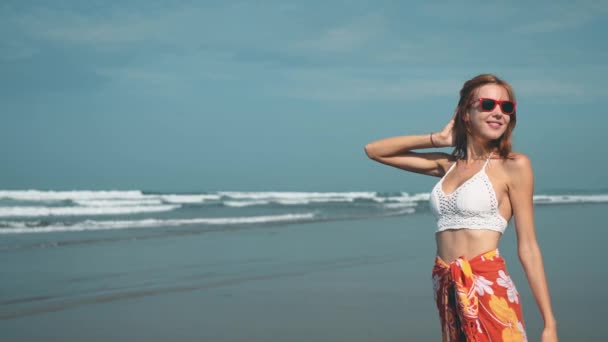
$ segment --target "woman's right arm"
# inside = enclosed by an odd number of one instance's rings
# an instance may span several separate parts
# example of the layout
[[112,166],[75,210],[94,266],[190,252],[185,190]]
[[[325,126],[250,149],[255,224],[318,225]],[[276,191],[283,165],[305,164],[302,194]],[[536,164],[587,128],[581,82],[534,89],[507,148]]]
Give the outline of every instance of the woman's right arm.
[[452,130],[455,114],[450,121],[441,132],[436,133],[432,133],[432,143],[431,140],[431,134],[400,136],[392,137],[379,140],[368,143],[365,147],[365,153],[371,159],[381,163],[408,171],[423,174],[440,177],[444,174],[443,168],[441,166],[449,157],[448,153],[438,152],[429,152],[425,153],[415,152],[411,151],[415,149],[452,146]]

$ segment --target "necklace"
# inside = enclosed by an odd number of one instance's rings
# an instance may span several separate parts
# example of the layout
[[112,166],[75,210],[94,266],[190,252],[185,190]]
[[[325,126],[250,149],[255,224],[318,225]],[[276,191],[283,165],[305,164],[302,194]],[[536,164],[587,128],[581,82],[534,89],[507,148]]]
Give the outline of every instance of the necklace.
[[489,153],[483,158],[478,158],[472,159],[469,161],[465,160],[461,160],[461,164],[462,164],[464,169],[467,169],[473,166],[474,162],[481,161],[486,161],[492,155],[494,151],[493,151]]

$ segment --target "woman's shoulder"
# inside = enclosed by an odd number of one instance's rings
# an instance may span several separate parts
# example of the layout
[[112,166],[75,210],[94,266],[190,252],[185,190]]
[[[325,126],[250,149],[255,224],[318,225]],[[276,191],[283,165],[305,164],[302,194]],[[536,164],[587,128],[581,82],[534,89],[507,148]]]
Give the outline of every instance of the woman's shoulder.
[[506,157],[502,158],[504,160],[505,164],[513,165],[515,166],[527,163],[530,163],[530,158],[526,154],[519,152],[511,151]]
[[503,159],[503,166],[506,171],[511,174],[519,175],[527,173],[532,171],[532,164],[529,156],[523,153],[513,151],[509,153],[507,157]]

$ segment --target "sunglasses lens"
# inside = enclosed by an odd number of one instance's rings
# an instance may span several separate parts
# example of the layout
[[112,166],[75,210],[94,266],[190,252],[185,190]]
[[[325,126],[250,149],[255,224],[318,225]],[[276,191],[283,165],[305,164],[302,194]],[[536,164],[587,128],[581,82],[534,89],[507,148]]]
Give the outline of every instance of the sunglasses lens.
[[496,103],[494,100],[490,99],[483,99],[481,102],[481,109],[484,111],[490,111],[494,109],[496,105]]
[[504,103],[503,101],[501,108],[504,114],[511,114],[514,110],[514,103],[510,101],[505,101]]

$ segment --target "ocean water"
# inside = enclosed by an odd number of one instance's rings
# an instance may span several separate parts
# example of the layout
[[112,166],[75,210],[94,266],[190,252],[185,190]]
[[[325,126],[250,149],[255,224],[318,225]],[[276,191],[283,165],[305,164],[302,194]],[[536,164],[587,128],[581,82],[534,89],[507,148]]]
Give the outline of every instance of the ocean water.
[[[434,253],[433,226],[434,220],[428,206],[428,193],[322,192],[263,192],[151,193],[143,191],[77,191],[63,192],[30,190],[26,191],[0,191],[0,271],[0,332],[11,340],[32,340],[60,338],[64,340],[100,339],[193,340],[225,341],[276,340],[364,341],[369,340],[436,340],[440,334],[431,291],[430,274]],[[602,251],[608,235],[604,215],[608,207],[607,194],[565,192],[534,195],[535,221],[562,339],[595,340],[604,336],[598,325],[606,314],[603,284],[607,281]],[[516,238],[511,221],[499,248],[522,296],[529,340],[537,340],[542,321],[516,255]],[[107,326],[121,327],[108,332]]]
[[[372,192],[221,192],[199,193],[154,193],[142,191],[0,191],[0,234],[4,234],[1,249],[19,248],[13,244],[23,234],[50,233],[65,233],[85,231],[115,231],[102,235],[106,237],[140,234],[140,230],[162,227],[168,232],[173,228],[195,227],[201,230],[211,230],[232,227],[244,227],[262,224],[288,223],[292,224],[336,220],[352,220],[401,215],[408,215],[428,211],[429,193],[412,194],[405,192],[384,193]],[[558,194],[536,194],[533,202],[538,205],[548,205],[608,203],[608,193],[562,193]],[[77,234],[61,234],[47,235],[38,235],[41,239],[59,237],[82,236]]]

